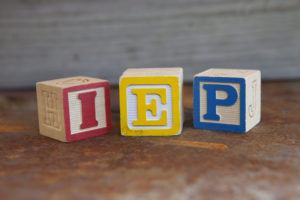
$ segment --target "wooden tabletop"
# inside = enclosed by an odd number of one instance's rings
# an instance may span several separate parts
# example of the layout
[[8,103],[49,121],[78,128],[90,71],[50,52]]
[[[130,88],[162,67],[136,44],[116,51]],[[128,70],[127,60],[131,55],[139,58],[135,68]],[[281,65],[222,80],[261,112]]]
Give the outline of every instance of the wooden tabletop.
[[112,106],[112,130],[109,134],[72,143],[64,143],[39,135],[35,92],[31,90],[21,91],[0,91],[0,199],[28,199],[32,200],[63,199],[75,200],[80,199],[149,199],[153,200],[162,199],[224,199],[300,199],[300,81],[290,81],[288,82],[264,82],[262,86],[262,122],[246,134],[242,134],[194,129],[192,121],[192,85],[185,86],[184,97],[185,122],[182,135],[171,137],[125,137],[120,135],[118,95],[118,88],[113,88],[111,92]]

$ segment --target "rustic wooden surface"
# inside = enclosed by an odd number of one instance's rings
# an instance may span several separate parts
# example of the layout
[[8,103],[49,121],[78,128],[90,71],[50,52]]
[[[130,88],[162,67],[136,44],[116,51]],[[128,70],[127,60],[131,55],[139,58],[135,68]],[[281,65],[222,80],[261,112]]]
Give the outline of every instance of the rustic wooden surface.
[[0,91],[0,193],[1,199],[40,199],[90,199],[152,199],[222,199],[300,199],[300,193],[300,97],[299,93],[300,81],[292,82],[264,82],[262,88],[262,122],[256,127],[246,134],[240,134],[192,129],[192,86],[186,86],[184,93],[185,119],[183,135],[174,137],[120,137],[118,101],[118,89],[112,89],[113,131],[109,134],[73,143],[64,143],[56,141],[38,134],[38,128],[35,91]]
[[0,88],[34,87],[34,82],[78,75],[84,75],[104,78],[116,84],[121,73],[128,67],[168,67],[179,66],[184,67],[185,81],[191,81],[194,74],[211,67],[256,68],[262,70],[263,79],[286,78],[300,78],[300,72],[300,19],[300,0],[150,0],[57,0],[1,0],[0,13]]

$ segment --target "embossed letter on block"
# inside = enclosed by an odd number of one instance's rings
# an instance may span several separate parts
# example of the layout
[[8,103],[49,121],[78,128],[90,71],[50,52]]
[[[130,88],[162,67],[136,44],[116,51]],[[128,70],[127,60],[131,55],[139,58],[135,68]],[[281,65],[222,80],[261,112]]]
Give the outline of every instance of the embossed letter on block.
[[261,74],[259,70],[245,70],[223,69],[210,69],[195,75],[194,80],[194,124],[195,128],[225,131],[236,132],[246,132],[259,123],[261,114]]
[[109,82],[105,80],[87,77],[73,77],[67,78],[40,82],[37,83],[37,94],[38,104],[39,122],[40,134],[65,142],[69,142],[83,139],[107,133],[111,128],[111,114],[110,105]]
[[162,136],[179,135],[181,132],[183,123],[182,92],[183,72],[182,68],[139,68],[135,69],[127,69],[120,78],[120,102],[121,124],[121,134],[125,136]]

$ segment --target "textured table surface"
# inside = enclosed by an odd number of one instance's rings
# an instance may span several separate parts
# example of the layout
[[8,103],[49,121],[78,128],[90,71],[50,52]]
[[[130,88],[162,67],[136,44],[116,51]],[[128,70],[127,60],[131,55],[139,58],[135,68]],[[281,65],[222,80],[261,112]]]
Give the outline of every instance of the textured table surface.
[[1,199],[71,199],[123,199],[198,199],[202,197],[206,199],[300,199],[300,80],[290,82],[264,82],[262,88],[262,122],[246,134],[242,134],[193,129],[192,118],[192,86],[186,86],[184,92],[185,121],[182,135],[173,137],[120,137],[118,94],[117,87],[111,91],[112,104],[112,133],[72,143],[64,143],[56,141],[38,134],[38,127],[35,91],[0,91],[0,193]]

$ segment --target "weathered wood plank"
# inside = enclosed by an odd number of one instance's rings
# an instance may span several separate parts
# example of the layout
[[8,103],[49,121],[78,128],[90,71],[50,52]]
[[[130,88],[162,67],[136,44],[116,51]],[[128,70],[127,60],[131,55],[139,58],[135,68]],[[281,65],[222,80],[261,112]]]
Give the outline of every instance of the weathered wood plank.
[[211,67],[254,68],[261,69],[263,79],[290,78],[300,78],[300,0],[250,0],[181,0],[171,1],[151,0],[146,1],[132,0],[123,1],[119,0],[111,1],[51,0],[3,0],[0,7],[0,87],[32,87],[36,81],[76,75],[84,75],[100,77],[116,83],[122,71],[129,67],[143,67],[180,66],[184,67],[185,81],[191,81],[194,74]]
[[185,121],[182,135],[171,137],[121,137],[120,132],[120,117],[118,96],[119,92],[117,88],[111,89],[112,123],[112,131],[108,134],[85,140],[71,144],[67,144],[39,135],[36,101],[36,94],[31,91],[24,92],[0,91],[0,189],[1,199],[8,200],[51,200],[55,199],[72,200],[97,200],[101,199],[128,200],[136,199],[149,200],[192,200],[197,199],[212,200],[216,199],[233,200],[253,199],[258,200],[290,200],[299,199],[300,193],[300,137],[299,130],[300,108],[299,81],[283,82],[263,82],[262,87],[263,94],[262,103],[262,122],[247,134],[237,134],[219,131],[199,130],[193,128],[193,90],[191,86],[184,87],[183,100],[185,115]]

